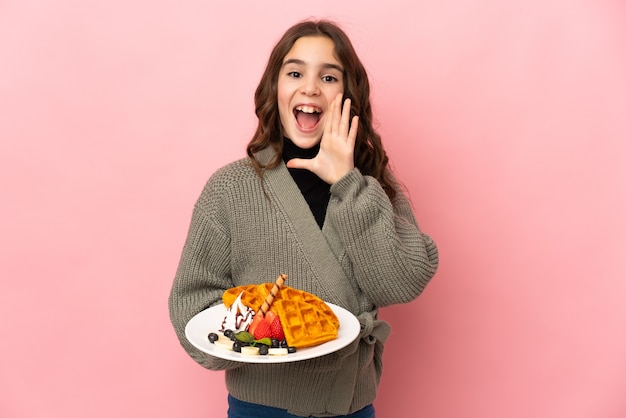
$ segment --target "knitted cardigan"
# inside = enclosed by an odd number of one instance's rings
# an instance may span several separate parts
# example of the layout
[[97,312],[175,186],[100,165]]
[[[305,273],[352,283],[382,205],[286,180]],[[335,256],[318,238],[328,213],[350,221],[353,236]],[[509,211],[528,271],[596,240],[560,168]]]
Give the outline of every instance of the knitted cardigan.
[[[393,205],[380,185],[373,177],[363,175],[355,168],[331,187],[331,196],[322,230],[317,224],[305,200],[284,164],[265,172],[262,182],[246,158],[225,166],[213,174],[205,186],[194,208],[190,226],[169,298],[170,317],[181,344],[194,360],[207,369],[224,370],[228,392],[239,400],[286,409],[295,415],[324,417],[352,413],[373,402],[381,375],[383,347],[390,331],[389,325],[377,318],[377,308],[414,300],[423,290],[436,271],[438,264],[438,250],[433,240],[418,228],[409,202],[398,186]],[[361,335],[351,344],[337,352],[309,360],[272,364],[239,363],[216,358],[194,348],[184,336],[185,324],[197,313],[220,302],[223,291],[234,286],[274,281],[281,272],[288,275],[287,285],[315,294],[326,301],[343,307],[358,317],[361,324]],[[267,163],[275,152],[268,148],[256,155],[260,162]]]

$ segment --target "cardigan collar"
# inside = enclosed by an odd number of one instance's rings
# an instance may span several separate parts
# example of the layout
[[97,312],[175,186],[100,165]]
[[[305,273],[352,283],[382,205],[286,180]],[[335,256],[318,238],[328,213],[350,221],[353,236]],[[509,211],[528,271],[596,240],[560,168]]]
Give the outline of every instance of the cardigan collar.
[[[264,171],[264,182],[270,196],[275,196],[279,207],[289,219],[295,229],[303,250],[310,259],[315,276],[319,278],[324,288],[329,294],[332,299],[327,301],[343,307],[354,313],[358,313],[357,296],[340,264],[337,251],[343,250],[338,236],[327,217],[321,230],[315,220],[307,203],[282,160],[276,168]],[[266,164],[276,155],[274,149],[266,148],[259,152],[256,156],[261,164]]]

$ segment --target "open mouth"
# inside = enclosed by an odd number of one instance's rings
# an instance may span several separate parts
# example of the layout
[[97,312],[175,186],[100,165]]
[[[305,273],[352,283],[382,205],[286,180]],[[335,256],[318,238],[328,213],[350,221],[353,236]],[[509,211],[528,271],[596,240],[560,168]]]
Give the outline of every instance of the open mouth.
[[300,128],[304,130],[311,130],[315,128],[318,124],[321,118],[322,114],[322,110],[314,106],[305,105],[295,107],[293,112],[297,123]]

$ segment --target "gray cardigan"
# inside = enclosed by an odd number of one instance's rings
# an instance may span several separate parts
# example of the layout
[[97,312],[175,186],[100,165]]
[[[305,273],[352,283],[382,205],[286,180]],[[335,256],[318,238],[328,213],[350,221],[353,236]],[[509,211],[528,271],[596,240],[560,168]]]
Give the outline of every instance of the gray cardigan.
[[[196,362],[210,370],[224,370],[228,392],[240,400],[287,409],[293,414],[321,416],[344,415],[358,410],[374,401],[382,370],[382,352],[391,327],[385,322],[377,319],[376,308],[414,300],[423,290],[436,271],[438,264],[438,251],[434,241],[420,230],[414,218],[410,203],[400,189],[392,204],[378,182],[354,169],[331,187],[331,196],[323,228],[319,228],[305,200],[284,164],[265,172],[262,183],[246,158],[225,166],[211,176],[194,207],[191,223],[169,299],[170,318],[182,345]],[[342,350],[316,359],[281,364],[254,364],[233,362],[216,358],[194,348],[185,338],[184,328],[189,319],[202,310],[219,303],[224,289],[240,285],[274,281],[281,272],[288,275],[288,285],[317,295],[326,301],[344,307],[359,318],[361,325],[360,338]],[[257,155],[261,162],[268,162],[274,154],[272,150],[265,149]]]

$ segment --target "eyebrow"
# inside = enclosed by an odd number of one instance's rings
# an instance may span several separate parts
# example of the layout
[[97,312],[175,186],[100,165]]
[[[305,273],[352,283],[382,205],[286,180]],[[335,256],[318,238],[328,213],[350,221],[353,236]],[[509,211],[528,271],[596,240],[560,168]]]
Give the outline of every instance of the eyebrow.
[[[344,70],[340,65],[336,64],[329,63],[325,63],[321,65],[323,69],[335,69],[343,73],[345,71]],[[298,59],[288,59],[290,60],[286,60],[283,64],[283,68],[284,67],[289,64],[304,65],[306,65],[305,61]]]

